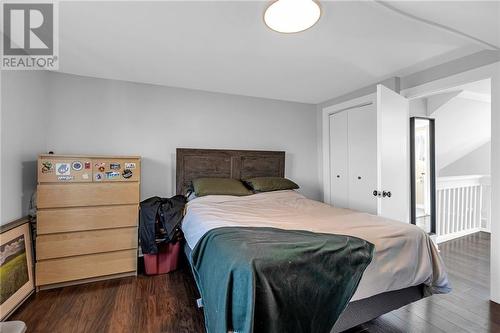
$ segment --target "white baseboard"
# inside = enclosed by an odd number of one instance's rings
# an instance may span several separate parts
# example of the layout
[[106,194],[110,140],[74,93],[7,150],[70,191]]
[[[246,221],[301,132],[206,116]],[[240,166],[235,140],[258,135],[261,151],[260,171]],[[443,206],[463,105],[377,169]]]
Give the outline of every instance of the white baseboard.
[[437,244],[441,243],[454,239],[459,238],[464,236],[482,231],[484,231],[483,228],[471,228],[473,229],[469,229],[444,235],[438,235],[436,239]]

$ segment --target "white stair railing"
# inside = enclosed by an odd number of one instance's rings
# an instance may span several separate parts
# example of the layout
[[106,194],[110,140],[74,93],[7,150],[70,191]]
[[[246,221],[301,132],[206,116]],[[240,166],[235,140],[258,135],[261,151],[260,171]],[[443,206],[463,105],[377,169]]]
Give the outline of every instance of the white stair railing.
[[490,206],[489,199],[489,194],[490,176],[473,175],[471,176],[438,177],[436,187],[436,212],[437,216],[436,223],[437,243],[442,242],[472,233],[480,231],[489,231],[490,220],[489,217]]

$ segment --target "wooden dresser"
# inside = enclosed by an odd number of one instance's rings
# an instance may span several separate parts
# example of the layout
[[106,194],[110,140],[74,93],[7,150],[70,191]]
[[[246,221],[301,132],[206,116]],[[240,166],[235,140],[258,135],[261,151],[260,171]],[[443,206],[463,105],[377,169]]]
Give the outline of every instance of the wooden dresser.
[[137,237],[140,179],[140,156],[100,156],[40,155],[38,161],[36,262],[36,287],[42,289],[131,275],[136,275],[138,237]]

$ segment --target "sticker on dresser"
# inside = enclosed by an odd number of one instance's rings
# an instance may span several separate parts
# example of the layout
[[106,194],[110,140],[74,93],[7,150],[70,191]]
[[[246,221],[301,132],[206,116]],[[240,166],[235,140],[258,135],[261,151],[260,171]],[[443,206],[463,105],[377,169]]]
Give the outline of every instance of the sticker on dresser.
[[123,178],[128,179],[132,177],[133,176],[133,172],[129,169],[125,169],[122,173]]
[[136,167],[136,163],[132,162],[128,162],[130,163],[125,163],[125,169],[135,169]]
[[41,163],[42,167],[41,170],[43,174],[52,173],[54,171],[53,167],[53,163],[50,161],[42,161]]
[[79,171],[83,169],[83,165],[81,161],[73,161],[71,165],[72,169],[76,171]]
[[59,176],[63,176],[70,175],[71,173],[70,163],[56,163],[56,175]]
[[110,169],[113,170],[120,170],[121,168],[121,167],[120,163],[116,163],[116,162],[114,163],[110,163]]

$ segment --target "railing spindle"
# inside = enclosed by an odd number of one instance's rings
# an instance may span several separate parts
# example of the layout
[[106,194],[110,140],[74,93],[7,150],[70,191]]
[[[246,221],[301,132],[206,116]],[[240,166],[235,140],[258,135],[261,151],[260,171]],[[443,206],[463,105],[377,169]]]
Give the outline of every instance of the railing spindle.
[[479,227],[477,218],[478,204],[478,190],[479,186],[475,186],[474,189],[474,197],[473,204],[474,202],[472,214],[473,216],[473,227],[475,228]]

